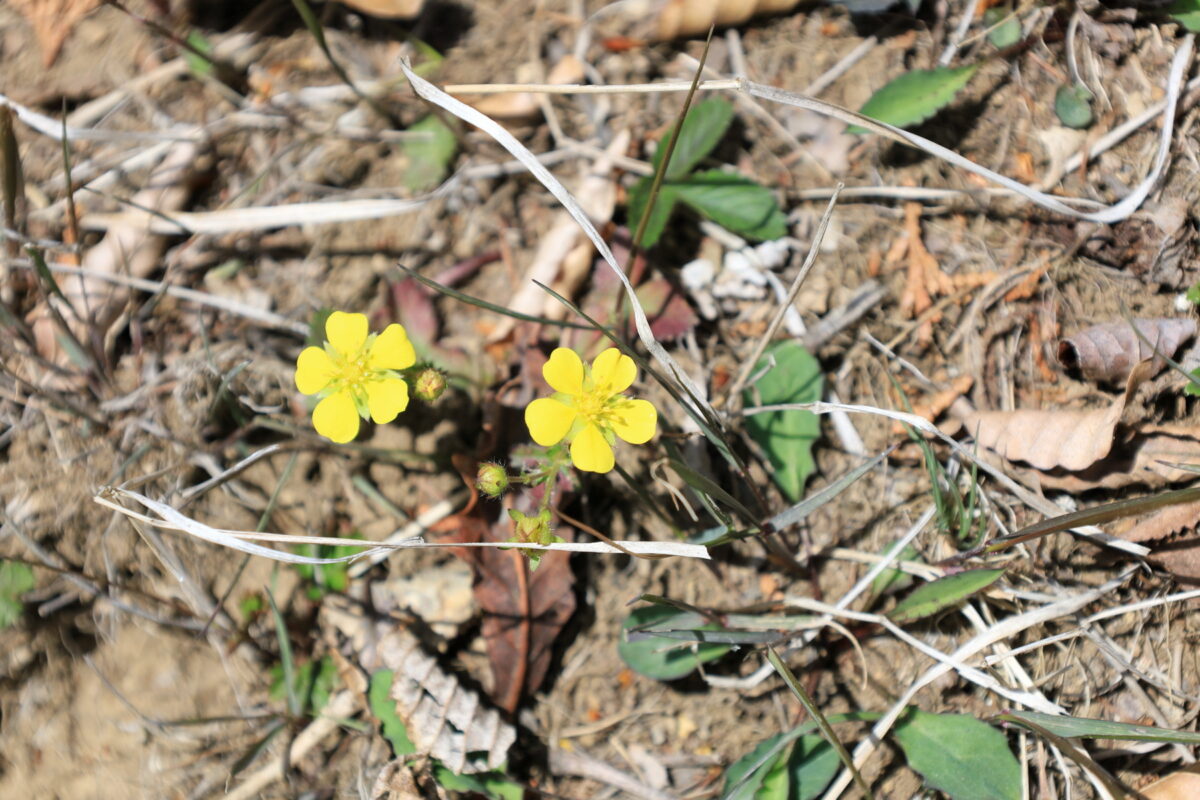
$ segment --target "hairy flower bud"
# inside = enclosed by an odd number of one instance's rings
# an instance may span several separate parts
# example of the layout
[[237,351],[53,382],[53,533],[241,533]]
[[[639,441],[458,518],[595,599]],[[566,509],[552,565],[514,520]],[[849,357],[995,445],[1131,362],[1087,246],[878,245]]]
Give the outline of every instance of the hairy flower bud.
[[478,467],[476,487],[483,494],[492,498],[498,498],[505,492],[509,485],[509,477],[505,468],[500,464],[493,462],[484,462]]
[[414,394],[423,401],[431,403],[440,398],[447,386],[445,375],[439,369],[428,367],[419,372],[416,378],[414,386]]

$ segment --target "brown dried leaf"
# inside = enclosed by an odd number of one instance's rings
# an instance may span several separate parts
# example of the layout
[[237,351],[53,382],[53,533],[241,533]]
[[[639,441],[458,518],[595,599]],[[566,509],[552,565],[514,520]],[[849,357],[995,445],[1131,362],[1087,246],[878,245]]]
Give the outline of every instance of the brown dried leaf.
[[[1173,357],[1181,344],[1196,333],[1196,320],[1185,318],[1163,318],[1159,319],[1138,319],[1133,322],[1146,340],[1141,339],[1127,321],[1102,324],[1087,328],[1060,342],[1058,349],[1059,362],[1067,369],[1078,368],[1086,379],[1116,383],[1125,380],[1134,365],[1155,355],[1155,348],[1167,357]],[[1162,360],[1155,357],[1153,375],[1163,367]]]
[[1142,796],[1148,800],[1194,800],[1200,796],[1200,768],[1193,767],[1169,775],[1140,790]]
[[967,430],[975,434],[978,443],[1011,461],[1020,461],[1042,470],[1063,469],[1074,473],[1085,470],[1108,456],[1113,447],[1117,426],[1133,394],[1152,368],[1150,361],[1138,365],[1128,379],[1125,392],[1113,401],[1108,408],[1083,411],[1055,409],[1045,410],[987,411],[972,413],[966,421]]
[[756,14],[779,13],[792,10],[800,0],[667,0],[658,15],[658,38],[663,41],[683,36],[691,36],[706,33],[711,26],[723,27],[742,24]]
[[341,0],[342,3],[358,11],[377,17],[385,19],[411,19],[419,14],[424,4],[424,0]]
[[100,5],[103,0],[11,0],[12,5],[29,21],[42,51],[44,64],[47,68],[52,65],[61,49],[63,44],[75,26],[81,19]]
[[1155,433],[1152,428],[1137,428],[1130,439],[1117,445],[1108,456],[1082,471],[1070,473],[1060,471],[1040,473],[1038,477],[1042,487],[1078,492],[1101,488],[1116,489],[1137,485],[1155,488],[1195,480],[1196,473],[1172,465],[1176,463],[1189,464],[1200,464],[1200,430],[1193,429],[1191,435]]
[[515,728],[504,720],[498,711],[471,689],[462,686],[455,675],[442,669],[436,657],[426,652],[417,637],[389,618],[373,623],[358,609],[333,601],[322,605],[322,623],[333,626],[347,641],[363,670],[391,669],[394,675],[390,696],[396,701],[396,711],[418,751],[439,760],[456,773],[474,773],[496,769],[507,760],[509,750],[516,738]]
[[[453,551],[475,570],[475,597],[483,613],[482,634],[486,643],[493,674],[492,696],[497,705],[510,712],[515,711],[523,695],[530,694],[539,688],[549,668],[557,636],[574,611],[576,605],[568,553],[560,551],[545,552],[536,571],[530,572],[526,558],[520,551],[495,548],[461,548]],[[472,513],[462,515],[452,540],[467,543],[477,541],[504,541],[510,536],[510,524],[507,515],[494,524],[485,521],[478,506]],[[536,499],[527,494],[520,495],[515,504],[525,513],[534,514]],[[560,527],[555,532],[569,541],[569,531]]]

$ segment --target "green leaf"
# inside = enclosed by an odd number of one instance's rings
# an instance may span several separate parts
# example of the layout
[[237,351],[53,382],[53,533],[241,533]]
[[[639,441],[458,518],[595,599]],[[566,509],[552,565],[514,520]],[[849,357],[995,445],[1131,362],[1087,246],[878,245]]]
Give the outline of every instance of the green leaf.
[[1189,288],[1185,296],[1186,300],[1191,303],[1196,305],[1200,305],[1200,283],[1197,283]]
[[1192,396],[1200,396],[1200,366],[1189,373],[1192,380],[1184,387],[1184,393]]
[[457,141],[453,131],[435,115],[428,115],[412,125],[407,131],[416,137],[402,141],[400,150],[407,160],[402,179],[404,186],[415,192],[422,192],[432,188],[444,179],[457,148]]
[[202,57],[196,53],[211,54],[213,49],[211,42],[199,31],[193,30],[188,34],[186,41],[195,51],[185,49],[183,55],[185,63],[192,74],[201,77],[210,76],[213,71],[213,62]]
[[684,181],[671,185],[679,200],[730,231],[754,240],[771,240],[780,238],[787,234],[787,220],[773,193],[764,187],[743,176],[721,170],[709,170],[691,175]]
[[1193,32],[1200,32],[1200,0],[1178,0],[1168,8],[1167,12],[1172,18],[1186,29]]
[[[815,469],[811,448],[820,434],[820,421],[816,415],[806,410],[787,410],[752,415],[746,418],[746,430],[765,451],[773,469],[773,477],[789,502],[797,502],[803,494],[806,481]],[[764,370],[773,358],[776,365],[745,393],[746,406],[815,402],[821,399],[822,377],[819,362],[802,347],[790,341],[782,341],[769,347],[755,369],[755,373]]]
[[1021,38],[1021,28],[1019,20],[1012,10],[999,7],[991,7],[985,12],[983,20],[985,27],[991,29],[987,37],[990,43],[998,49],[1003,49],[1016,44]]
[[656,605],[635,609],[622,625],[624,633],[618,647],[619,655],[628,666],[640,674],[654,679],[668,681],[686,676],[702,664],[717,659],[729,651],[730,646],[722,644],[705,644],[680,646],[678,642],[658,637],[629,641],[628,632],[635,628],[641,629],[647,626],[674,629],[720,630],[719,626],[706,622],[700,615],[674,608]]
[[[732,765],[726,771],[724,800],[787,800],[786,783],[783,794],[772,794],[762,791],[769,778],[786,766],[792,747],[788,740],[795,738],[786,733],[768,738]],[[820,737],[814,735],[810,737],[820,741]],[[789,773],[784,769],[783,773],[786,777]]]
[[[816,734],[804,735],[791,744],[784,740],[793,739],[795,735],[784,733],[764,740],[752,751],[729,767],[726,774],[726,787],[736,787],[749,770],[754,770],[750,777],[734,791],[726,796],[726,800],[812,800],[820,795],[838,772],[839,759],[831,746]],[[782,747],[778,755],[772,755],[772,751]],[[753,769],[765,757],[766,762]]]
[[1021,796],[1021,768],[1011,751],[1004,733],[968,715],[926,713],[912,708],[894,729],[893,735],[904,752],[910,767],[922,775],[930,786],[946,794],[953,800],[1019,800]]
[[998,718],[1018,724],[1028,721],[1054,734],[1067,738],[1101,738],[1128,741],[1147,741],[1177,743],[1193,745],[1200,744],[1200,733],[1094,719],[1052,715],[1029,711],[1011,711]]
[[1056,115],[1064,125],[1071,128],[1080,129],[1090,126],[1093,120],[1093,114],[1091,106],[1092,94],[1087,88],[1081,85],[1071,86],[1062,85],[1056,92],[1054,107]]
[[[894,79],[874,93],[860,110],[861,114],[892,125],[903,128],[923,122],[950,103],[976,72],[979,64],[955,68],[941,67],[930,70],[913,70]],[[853,124],[847,129],[848,133],[868,133],[867,129]]]
[[383,735],[391,745],[395,756],[400,757],[416,753],[416,748],[408,736],[406,726],[396,713],[396,702],[391,698],[390,693],[394,678],[394,671],[385,669],[372,673],[368,691],[368,700],[371,713],[381,723]]
[[[899,591],[907,588],[913,583],[913,576],[901,570],[889,567],[880,572],[872,582],[871,591],[872,596],[878,597],[890,591]],[[922,561],[920,553],[912,544],[908,544],[901,550],[895,561]],[[891,545],[884,550],[891,550]]]
[[[664,183],[681,179],[718,145],[725,134],[733,118],[733,109],[730,103],[720,98],[710,98],[695,104],[688,112],[677,140],[664,176]],[[670,138],[669,134],[662,138],[651,161],[656,171],[666,153]]]
[[954,605],[998,580],[1004,573],[1004,569],[978,569],[957,573],[926,583],[919,587],[898,604],[887,616],[895,622],[904,623],[927,617]]
[[524,793],[523,787],[515,783],[502,774],[495,772],[471,774],[467,775],[454,773],[439,762],[434,768],[434,779],[444,789],[465,793],[477,793],[498,800],[522,800]]
[[[646,248],[652,247],[661,237],[671,216],[679,194],[673,186],[665,183],[660,188],[658,196],[651,211],[651,215],[646,225],[643,237],[642,246]],[[647,176],[634,185],[629,194],[629,224],[635,230],[646,210],[653,179]]]

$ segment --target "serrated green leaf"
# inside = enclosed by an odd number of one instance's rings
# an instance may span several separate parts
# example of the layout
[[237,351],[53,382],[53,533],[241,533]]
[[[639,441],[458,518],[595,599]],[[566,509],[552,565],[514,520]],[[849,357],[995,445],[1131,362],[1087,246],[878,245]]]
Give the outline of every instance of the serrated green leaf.
[[408,736],[406,727],[396,712],[396,702],[391,698],[390,693],[394,678],[394,671],[385,669],[372,673],[368,690],[368,701],[372,715],[380,721],[383,735],[391,745],[395,756],[399,757],[416,753],[416,748]]
[[1147,741],[1177,743],[1193,745],[1200,744],[1200,733],[1094,719],[1052,715],[1029,711],[1011,711],[998,718],[1019,724],[1028,721],[1054,734],[1067,738],[1100,738],[1127,741]]
[[953,574],[924,584],[914,591],[898,604],[887,616],[895,622],[902,623],[909,622],[930,616],[961,601],[995,582],[1004,574],[1004,569],[976,569]]
[[998,49],[1003,49],[1016,44],[1021,38],[1021,27],[1017,17],[1009,8],[991,7],[985,12],[983,20],[985,27],[991,29],[987,37],[990,43]]
[[[924,122],[950,103],[976,72],[979,65],[970,65],[956,68],[940,67],[930,70],[914,70],[897,77],[876,91],[860,110],[861,114],[897,127],[903,128]],[[846,129],[848,133],[867,133],[867,129],[853,125]]]
[[968,715],[948,714],[933,714],[911,709],[894,728],[893,735],[904,752],[910,767],[922,775],[930,786],[946,794],[953,800],[1019,800],[1021,796],[1021,768],[1009,747],[1006,737],[993,727]]
[[[725,134],[733,118],[733,106],[722,98],[710,98],[697,103],[689,110],[675,145],[664,176],[664,183],[680,180],[717,146]],[[652,159],[652,163],[656,171],[665,155],[670,138],[670,133],[661,139]]]
[[754,240],[771,240],[780,238],[787,234],[787,221],[773,193],[748,178],[721,170],[709,170],[690,175],[685,181],[673,184],[679,200],[730,231]]
[[408,133],[416,134],[415,138],[403,140],[400,148],[407,161],[402,180],[405,187],[415,192],[422,192],[432,188],[442,181],[448,170],[457,148],[457,140],[450,128],[434,115],[428,115],[409,127]]
[[[751,415],[746,418],[746,430],[764,450],[770,461],[774,479],[789,502],[795,503],[802,497],[806,481],[815,469],[811,448],[820,434],[820,420],[815,414],[804,410],[788,410]],[[755,373],[763,370],[774,359],[775,367],[765,374],[754,387],[746,391],[744,399],[747,406],[800,403],[820,401],[823,381],[819,362],[801,346],[791,341],[782,341],[770,346],[765,352],[763,358],[755,367]]]
[[1062,85],[1056,92],[1054,106],[1055,114],[1064,125],[1071,128],[1080,129],[1090,126],[1094,118],[1091,106],[1092,94],[1087,88],[1079,85],[1075,86]]
[[[674,210],[678,195],[673,185],[665,183],[661,186],[643,235],[642,246],[646,248],[652,247],[661,237]],[[647,176],[634,185],[630,191],[628,202],[628,214],[630,227],[636,229],[646,209],[653,180]]]
[[1167,14],[1186,29],[1193,32],[1200,32],[1200,0],[1178,0],[1167,9]]
[[637,609],[631,613],[622,626],[623,634],[618,646],[619,655],[626,664],[638,673],[654,679],[667,681],[684,677],[702,664],[720,657],[729,651],[730,646],[722,644],[681,645],[669,639],[658,637],[629,641],[627,633],[630,629],[648,626],[676,629],[720,630],[717,625],[705,622],[700,615],[675,608],[655,605]]

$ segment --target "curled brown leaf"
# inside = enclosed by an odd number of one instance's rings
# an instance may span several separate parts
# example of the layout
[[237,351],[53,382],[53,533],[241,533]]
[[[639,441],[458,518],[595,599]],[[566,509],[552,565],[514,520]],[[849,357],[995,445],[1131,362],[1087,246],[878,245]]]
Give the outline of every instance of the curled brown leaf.
[[[1182,343],[1196,333],[1196,320],[1184,318],[1134,319],[1137,331],[1126,321],[1101,324],[1087,328],[1060,342],[1058,349],[1058,357],[1061,364],[1068,369],[1078,368],[1086,379],[1116,383],[1126,379],[1135,364],[1155,356],[1155,351],[1171,358]],[[1154,358],[1154,374],[1163,367],[1163,361],[1159,358]]]

